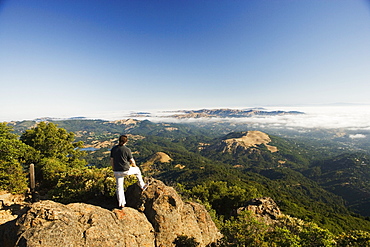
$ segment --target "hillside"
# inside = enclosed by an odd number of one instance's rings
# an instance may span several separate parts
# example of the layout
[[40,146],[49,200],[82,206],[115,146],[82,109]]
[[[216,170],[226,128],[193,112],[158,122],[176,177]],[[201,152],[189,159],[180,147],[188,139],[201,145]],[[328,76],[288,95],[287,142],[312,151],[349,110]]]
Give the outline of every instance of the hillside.
[[333,193],[342,197],[345,201],[347,206],[353,211],[365,216],[370,216],[370,185],[369,181],[370,175],[370,156],[363,153],[353,153],[349,154],[347,153],[335,157],[314,162],[313,163],[310,169],[305,172],[309,178],[313,179],[325,189]]
[[223,152],[235,153],[239,148],[246,150],[263,144],[270,152],[276,152],[278,151],[277,147],[268,145],[271,141],[270,137],[265,133],[258,131],[248,131],[244,136],[244,134],[239,138],[233,138],[222,140],[225,145]]
[[[146,173],[171,185],[181,184],[185,190],[185,194],[198,186],[206,188],[211,181],[225,182],[228,187],[236,186],[246,193],[241,197],[230,198],[226,196],[217,200],[209,199],[217,213],[228,217],[233,209],[242,205],[247,201],[255,197],[268,196],[273,198],[279,205],[282,212],[305,220],[314,222],[337,233],[350,229],[370,230],[370,222],[361,217],[354,217],[350,209],[367,216],[367,205],[363,198],[368,191],[369,176],[364,172],[362,178],[363,184],[346,181],[354,177],[342,177],[340,184],[350,183],[353,188],[364,193],[343,194],[341,190],[334,189],[328,185],[332,176],[331,172],[323,173],[319,176],[314,173],[323,164],[327,164],[328,157],[334,157],[348,153],[354,153],[355,146],[347,146],[340,142],[336,142],[329,138],[324,138],[321,130],[316,133],[312,133],[313,138],[308,138],[303,135],[287,137],[287,132],[279,136],[269,134],[267,131],[257,130],[241,124],[211,123],[199,122],[195,124],[155,123],[148,121],[127,120],[111,122],[100,120],[66,120],[54,122],[60,127],[76,133],[76,140],[85,142],[85,147],[94,147],[94,151],[87,151],[86,159],[91,166],[102,167],[109,166],[109,150],[120,133],[126,133],[130,135],[130,141],[128,145],[132,150],[138,164],[145,164]],[[35,122],[14,122],[15,132],[19,133],[28,127],[35,126]],[[325,136],[330,136],[330,132],[326,132]],[[156,154],[160,154],[160,158],[156,158]],[[351,205],[349,201],[357,203]]]

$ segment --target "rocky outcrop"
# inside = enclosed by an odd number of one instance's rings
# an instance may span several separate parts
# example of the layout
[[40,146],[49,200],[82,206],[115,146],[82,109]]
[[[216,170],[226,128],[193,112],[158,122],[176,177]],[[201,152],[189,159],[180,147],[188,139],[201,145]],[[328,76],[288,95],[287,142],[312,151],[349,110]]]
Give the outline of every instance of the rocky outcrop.
[[0,225],[1,225],[9,221],[11,221],[15,219],[24,212],[24,208],[27,204],[25,201],[25,197],[22,195],[14,195],[5,191],[0,191]]
[[184,202],[173,188],[167,186],[157,180],[153,180],[148,189],[143,192],[136,184],[129,187],[126,194],[128,205],[122,210],[115,209],[111,211],[101,207],[83,203],[74,203],[66,205],[47,200],[31,204],[23,214],[17,219],[0,226],[0,246],[8,247],[13,246],[45,247],[66,246],[90,246],[151,247],[174,246],[174,241],[178,236],[185,235],[193,238],[203,246],[217,241],[221,236],[210,216],[202,205],[192,202]]
[[[82,203],[76,203],[65,205],[51,201],[42,201],[33,204],[28,211],[17,220],[15,226],[12,230],[17,230],[16,234],[7,233],[4,240],[3,246],[28,246],[32,247],[41,246],[45,247],[66,246],[119,246],[126,247],[155,246],[155,242],[152,225],[146,219],[144,214],[131,208],[126,208],[124,213],[117,210],[111,211],[100,207]],[[12,235],[13,239],[6,238]]]
[[253,199],[247,203],[245,207],[242,207],[237,210],[238,215],[241,211],[247,210],[251,211],[254,216],[261,221],[265,223],[270,225],[276,222],[276,221],[282,214],[278,206],[272,198],[268,197],[262,197],[264,198],[259,198]]
[[202,205],[192,202],[184,202],[173,188],[164,185],[164,183],[158,180],[154,180],[149,187],[144,193],[140,194],[138,186],[132,186],[127,191],[127,197],[131,198],[128,204],[132,207],[144,212],[148,219],[153,224],[157,246],[173,246],[173,242],[178,236],[185,235],[189,237],[194,237],[196,241],[200,243],[200,246],[205,246],[210,243],[215,242],[222,237],[207,211]]

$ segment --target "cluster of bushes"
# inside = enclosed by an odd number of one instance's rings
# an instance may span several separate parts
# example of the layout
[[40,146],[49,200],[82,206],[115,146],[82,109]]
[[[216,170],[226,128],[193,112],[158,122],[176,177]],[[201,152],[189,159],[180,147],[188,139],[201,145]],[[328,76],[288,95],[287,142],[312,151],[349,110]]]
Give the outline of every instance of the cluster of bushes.
[[276,223],[271,225],[267,225],[259,221],[248,211],[244,211],[236,217],[231,218],[223,222],[222,223],[220,228],[224,235],[221,245],[226,246],[254,246],[269,247],[292,246],[296,247],[315,246],[323,246],[327,247],[332,246],[370,246],[370,234],[369,232],[357,230],[337,235],[332,234],[329,230],[320,227],[316,224],[311,222],[306,222],[302,220],[285,215],[277,219]]
[[[211,214],[214,221],[224,236],[216,246],[254,246],[269,247],[292,246],[296,247],[313,246],[370,246],[370,232],[359,230],[355,230],[338,234],[334,234],[327,229],[320,227],[315,223],[306,221],[284,214],[273,220],[273,223],[268,224],[252,215],[252,212],[245,210],[236,215],[229,214],[232,210],[245,205],[244,203],[253,198],[260,196],[254,187],[243,188],[233,185],[229,185],[225,182],[221,181],[210,181],[194,187],[189,190],[185,189],[183,185],[178,184],[177,188],[183,195],[190,199],[203,203]],[[176,243],[182,243],[186,242],[190,245],[177,245],[180,246],[194,246],[194,240],[183,238]]]
[[35,150],[18,139],[18,135],[12,134],[12,128],[8,126],[4,123],[0,123],[0,190],[7,190],[14,193],[20,193],[24,192],[27,188],[27,182],[26,173],[24,173],[23,168],[24,164],[32,157]]
[[25,131],[20,137],[12,133],[12,128],[4,123],[0,123],[0,189],[15,193],[25,193],[28,187],[28,175],[29,164],[35,163],[37,189],[41,194],[48,198],[65,203],[77,201],[84,201],[97,196],[103,196],[112,197],[115,193],[115,181],[112,170],[108,168],[99,169],[94,167],[87,167],[87,163],[84,159],[85,152],[80,150],[83,146],[83,142],[75,142],[74,133],[65,130],[52,123],[41,122],[35,127]]

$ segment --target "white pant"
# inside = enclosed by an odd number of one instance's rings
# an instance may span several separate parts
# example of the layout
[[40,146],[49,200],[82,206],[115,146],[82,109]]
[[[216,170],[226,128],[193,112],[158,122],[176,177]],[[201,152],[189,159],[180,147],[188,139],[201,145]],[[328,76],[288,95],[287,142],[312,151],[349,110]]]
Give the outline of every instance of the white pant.
[[135,175],[137,178],[139,182],[140,187],[143,188],[145,184],[142,177],[139,167],[129,167],[131,168],[127,171],[122,172],[116,171],[114,171],[114,175],[116,179],[116,192],[119,206],[121,207],[125,206],[126,203],[124,191],[124,177],[130,175]]

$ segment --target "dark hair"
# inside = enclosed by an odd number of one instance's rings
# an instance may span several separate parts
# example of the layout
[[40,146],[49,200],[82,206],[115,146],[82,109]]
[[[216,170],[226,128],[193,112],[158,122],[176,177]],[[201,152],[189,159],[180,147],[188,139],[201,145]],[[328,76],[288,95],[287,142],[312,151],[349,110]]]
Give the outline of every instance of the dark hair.
[[125,142],[126,144],[128,140],[128,136],[126,135],[121,135],[119,138],[119,145],[121,146],[125,144]]

